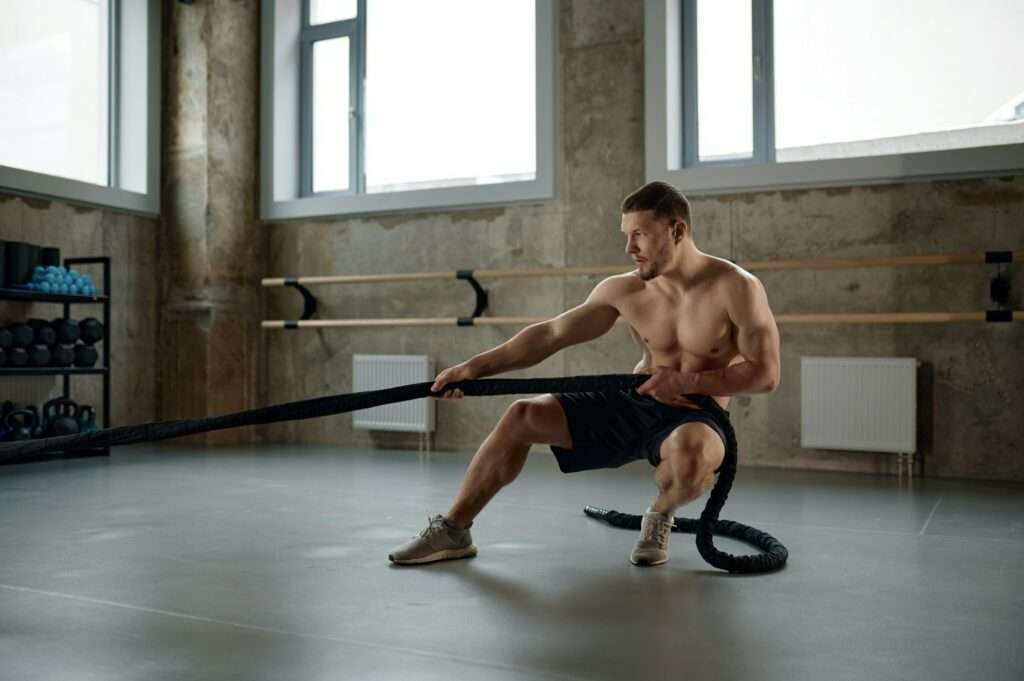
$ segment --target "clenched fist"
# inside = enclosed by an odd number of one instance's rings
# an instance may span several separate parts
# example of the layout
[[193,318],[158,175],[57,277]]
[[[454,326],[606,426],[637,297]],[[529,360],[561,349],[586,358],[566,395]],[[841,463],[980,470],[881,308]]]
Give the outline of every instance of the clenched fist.
[[431,392],[443,392],[440,399],[461,399],[464,395],[462,390],[458,389],[451,389],[443,391],[445,385],[466,380],[472,380],[478,377],[478,372],[466,362],[444,370],[438,374],[431,388]]

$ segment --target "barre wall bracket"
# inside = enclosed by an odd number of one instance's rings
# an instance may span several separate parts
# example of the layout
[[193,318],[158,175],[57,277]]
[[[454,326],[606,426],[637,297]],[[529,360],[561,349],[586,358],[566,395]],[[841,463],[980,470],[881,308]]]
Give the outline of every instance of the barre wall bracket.
[[[285,278],[284,285],[295,288],[303,297],[303,311],[300,320],[306,320],[311,319],[317,310],[317,300],[309,290],[298,282],[297,278]],[[285,327],[288,328],[298,328],[296,327]]]
[[[458,270],[455,277],[460,280],[466,280],[473,288],[476,296],[475,303],[475,307],[471,317],[467,318],[463,317],[459,319],[458,326],[472,326],[472,320],[481,315],[488,308],[488,294],[473,276],[473,270]],[[468,319],[468,323],[463,322]]]

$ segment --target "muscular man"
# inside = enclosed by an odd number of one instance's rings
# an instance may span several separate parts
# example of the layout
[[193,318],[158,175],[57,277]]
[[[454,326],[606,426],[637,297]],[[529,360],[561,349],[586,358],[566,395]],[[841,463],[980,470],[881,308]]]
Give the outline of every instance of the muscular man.
[[[684,394],[709,394],[725,409],[731,395],[770,392],[778,387],[780,368],[778,331],[760,280],[728,261],[702,252],[694,244],[688,200],[668,183],[652,182],[631,193],[623,202],[621,228],[626,240],[625,250],[638,269],[601,280],[584,303],[552,319],[526,327],[507,342],[438,374],[431,390],[441,392],[447,384],[533,366],[567,346],[592,340],[608,332],[621,315],[645,353],[634,371],[652,376],[637,389],[614,392],[549,394],[513,402],[472,459],[455,500],[445,516],[435,515],[419,536],[392,551],[388,558],[398,564],[418,564],[477,555],[469,531],[474,519],[500,489],[518,477],[532,444],[549,444],[563,473],[614,467],[645,458],[654,468],[654,480],[659,492],[643,516],[640,537],[629,558],[635,565],[660,565],[668,560],[668,539],[675,510],[710,489],[724,456],[725,437],[707,413],[685,398]],[[459,389],[443,391],[444,399],[461,399]]]

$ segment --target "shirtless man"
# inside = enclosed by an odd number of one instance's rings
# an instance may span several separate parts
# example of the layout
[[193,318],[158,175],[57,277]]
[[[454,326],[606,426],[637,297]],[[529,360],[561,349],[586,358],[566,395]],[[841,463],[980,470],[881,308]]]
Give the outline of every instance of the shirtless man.
[[[688,200],[670,185],[654,181],[633,192],[623,201],[621,229],[626,238],[625,252],[636,264],[637,270],[601,280],[584,303],[552,319],[526,327],[507,342],[438,374],[431,390],[440,393],[447,384],[533,366],[567,346],[592,340],[608,332],[621,315],[643,349],[643,357],[633,372],[652,376],[637,389],[614,392],[549,394],[513,402],[472,459],[455,500],[445,516],[435,515],[419,536],[392,551],[388,559],[399,564],[418,564],[477,555],[469,531],[474,519],[500,489],[518,477],[532,444],[549,444],[563,473],[614,467],[645,458],[654,466],[654,479],[659,492],[643,516],[640,537],[629,558],[635,565],[660,565],[668,560],[668,539],[675,510],[710,489],[724,457],[725,437],[707,413],[682,395],[709,394],[725,409],[731,395],[770,392],[778,387],[780,370],[778,331],[763,286],[757,278],[728,261],[701,252],[694,244]],[[441,393],[444,399],[461,399],[462,391],[450,389]]]

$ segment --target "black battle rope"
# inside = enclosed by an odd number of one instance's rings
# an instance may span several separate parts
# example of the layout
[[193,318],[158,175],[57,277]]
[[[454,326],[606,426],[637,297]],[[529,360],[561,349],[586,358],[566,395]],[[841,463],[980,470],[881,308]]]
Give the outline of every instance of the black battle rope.
[[[154,422],[49,438],[0,443],[0,462],[27,455],[57,451],[112,446],[159,440],[236,427],[333,415],[394,403],[438,395],[430,390],[432,381],[385,389],[302,400],[212,417]],[[716,482],[700,519],[675,518],[675,531],[696,533],[696,543],[701,556],[714,567],[736,573],[758,573],[782,568],[788,557],[788,550],[772,536],[738,522],[717,519],[734,481],[737,462],[737,442],[728,415],[713,399],[704,395],[691,394],[685,396],[708,412],[726,434],[726,453]],[[480,379],[449,383],[444,390],[459,388],[465,395],[480,396],[533,393],[578,392],[608,392],[635,388],[650,378],[646,374],[614,374],[560,378],[504,379]],[[642,517],[588,506],[583,511],[589,516],[603,519],[614,526],[635,529],[640,527]],[[731,537],[751,544],[763,550],[764,554],[736,556],[717,550],[712,543],[715,534]]]

